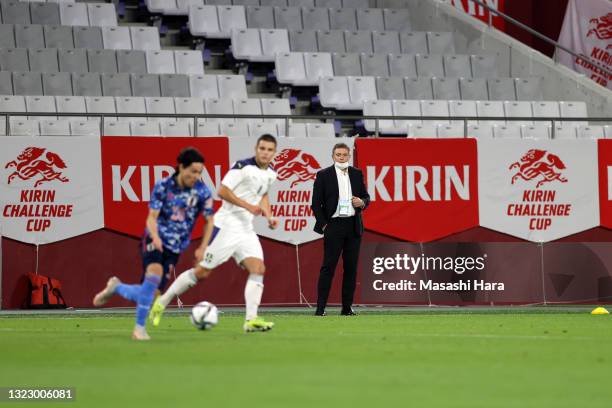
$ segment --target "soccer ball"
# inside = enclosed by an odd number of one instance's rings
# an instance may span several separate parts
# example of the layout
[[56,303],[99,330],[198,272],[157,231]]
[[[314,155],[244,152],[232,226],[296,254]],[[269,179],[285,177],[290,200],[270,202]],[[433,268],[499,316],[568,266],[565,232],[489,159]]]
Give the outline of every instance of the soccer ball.
[[192,309],[190,318],[193,325],[197,328],[201,330],[206,330],[210,329],[215,326],[218,322],[218,310],[216,306],[206,301],[203,301],[194,306]]

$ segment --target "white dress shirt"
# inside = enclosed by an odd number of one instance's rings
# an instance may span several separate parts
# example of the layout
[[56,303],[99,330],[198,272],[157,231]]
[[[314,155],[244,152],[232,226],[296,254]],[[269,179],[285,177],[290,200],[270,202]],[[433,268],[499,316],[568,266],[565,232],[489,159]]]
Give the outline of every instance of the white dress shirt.
[[[340,170],[334,165],[338,181],[339,198],[339,202],[344,199],[349,201],[348,202],[349,209],[347,217],[355,216],[355,210],[353,206],[351,201],[352,195],[352,191],[349,177],[348,173],[348,169],[345,171]],[[347,216],[339,216],[339,204],[332,216],[332,218],[343,217]]]

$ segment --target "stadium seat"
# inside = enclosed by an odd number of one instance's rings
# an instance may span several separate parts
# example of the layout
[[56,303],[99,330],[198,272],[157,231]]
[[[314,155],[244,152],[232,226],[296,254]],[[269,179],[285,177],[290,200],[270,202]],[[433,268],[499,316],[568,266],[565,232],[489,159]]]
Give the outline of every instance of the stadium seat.
[[116,54],[118,70],[119,73],[144,74],[147,73],[146,59],[146,55],[145,51],[139,50],[118,50]]
[[[261,115],[261,104],[259,99],[234,99],[233,104],[234,114],[239,115]],[[237,118],[235,121],[238,123],[249,123],[262,122],[263,120],[259,118]]]
[[[265,115],[291,115],[291,110],[288,99],[261,99],[261,112]],[[287,121],[281,118],[268,118],[263,121],[269,123],[273,123],[277,125],[279,129],[284,128]]]
[[495,56],[487,55],[471,55],[470,60],[472,74],[474,78],[493,78],[497,77],[497,65]]
[[375,53],[384,54],[401,54],[401,48],[399,38],[399,34],[395,32],[391,31],[373,31],[372,34],[372,38],[373,48]]
[[93,120],[71,120],[70,123],[70,134],[73,136],[100,136],[100,127],[97,121]]
[[413,55],[397,54],[388,55],[389,70],[391,76],[406,77],[417,77],[415,59]]
[[15,95],[43,95],[42,80],[41,73],[27,72],[13,72],[13,87]]
[[446,77],[457,78],[471,78],[472,74],[470,65],[469,56],[465,55],[445,55],[443,58],[444,72]]
[[306,126],[307,137],[314,137],[331,138],[335,138],[335,131],[333,123],[307,123]]
[[128,27],[101,27],[102,33],[103,45],[105,49],[132,49],[130,31]]
[[521,130],[521,126],[517,124],[498,124],[493,127],[493,137],[500,139],[520,139],[522,135]]
[[194,50],[192,51],[185,51],[181,50],[179,51],[174,51],[175,70],[177,74],[204,74],[204,68],[203,59],[201,51]]
[[32,2],[30,5],[30,15],[32,24],[43,25],[45,24],[54,25],[60,24],[60,20],[59,11],[58,5],[54,3],[44,3]]
[[442,59],[442,55],[416,55],[416,63],[417,73],[419,77],[444,77],[444,71]]
[[256,138],[260,137],[262,135],[266,134],[270,134],[276,137],[279,135],[278,129],[276,123],[265,123],[262,122],[258,123],[249,123],[248,126],[249,137]]
[[603,126],[597,125],[587,125],[585,126],[578,126],[577,131],[578,138],[583,139],[604,139],[604,130]]
[[525,125],[521,126],[522,137],[526,139],[534,139],[538,140],[549,139],[551,138],[551,125],[544,123],[536,123],[531,125]]
[[68,3],[60,2],[59,5],[60,21],[61,25],[68,26],[90,26],[89,21],[87,9],[87,3]]
[[[174,99],[170,97],[145,97],[145,108],[147,114],[164,114],[173,115],[176,113],[175,110]],[[149,118],[148,121],[165,122],[175,122],[176,118],[167,117],[169,118]]]
[[[73,31],[71,27],[55,25],[46,25],[43,29],[44,36],[45,42],[45,47],[49,48],[66,49],[70,49],[75,48],[74,42]],[[5,41],[5,39],[0,39],[0,41]],[[4,33],[0,33],[1,36]],[[4,47],[4,45],[0,45]]]
[[425,32],[400,32],[400,38],[401,50],[403,54],[428,54],[427,39]]
[[372,36],[370,32],[362,31],[346,31],[344,34],[345,45],[347,53],[369,53],[373,53]]
[[361,67],[360,58],[359,54],[355,53],[333,53],[332,57],[334,76],[358,76],[362,75]]
[[420,102],[417,100],[396,100],[392,101],[393,115],[398,117],[403,116],[410,116],[419,117],[419,119],[395,119],[394,124],[395,128],[398,129],[398,133],[407,133],[407,130],[410,125],[417,125],[422,124],[422,120],[420,118],[422,115]]
[[172,74],[176,73],[174,59],[174,55],[173,51],[169,50],[150,50],[146,52],[147,73],[164,74]]
[[608,139],[612,139],[612,125],[606,125],[604,126],[604,130],[605,138]]
[[411,29],[410,15],[407,9],[383,9],[384,22],[385,26],[385,30],[390,31],[410,31]]
[[25,2],[15,1],[2,2],[2,21],[6,23],[15,24],[31,24],[30,16],[29,3]]
[[289,36],[290,48],[292,52],[317,52],[318,50],[317,42],[316,31],[310,30],[306,30],[302,31],[289,31]]
[[197,115],[205,113],[204,109],[203,98],[193,97],[185,98],[179,97],[174,99],[176,114],[192,114]]
[[154,27],[130,27],[130,33],[132,45],[132,48],[136,50],[160,50],[160,39],[158,29]]
[[16,48],[15,39],[14,26],[11,24],[0,24],[0,48]]
[[[87,111],[85,103],[85,98],[81,96],[56,96],[55,98],[57,110],[58,113],[86,113]],[[79,121],[83,121],[87,119],[86,117],[71,117],[63,116],[60,118],[65,119]]]
[[219,92],[217,78],[215,75],[189,75],[189,83],[190,95],[193,97],[198,97],[206,99],[214,99],[219,98]]
[[287,0],[287,5],[291,7],[300,7],[311,8],[315,7],[315,3],[314,0]]
[[476,125],[468,125],[468,137],[473,137],[479,139],[489,139],[493,138],[492,126],[488,124],[480,124]]
[[407,137],[412,138],[437,138],[437,126],[435,123],[427,121],[422,124],[410,124],[407,129]]
[[342,0],[315,0],[315,7],[322,8],[339,8],[343,7],[342,2]]
[[31,25],[27,24],[23,25],[19,24],[14,25],[15,33],[15,43],[18,48],[45,48],[43,30],[41,25]]
[[157,14],[165,14],[165,10],[172,10],[178,8],[175,0],[145,0],[145,4],[149,12]]
[[304,60],[306,72],[306,79],[307,83],[304,85],[317,85],[320,79],[324,77],[333,76],[332,56],[328,53],[304,53]]
[[271,62],[274,61],[277,53],[282,53],[289,52],[290,48],[289,43],[287,30],[283,29],[262,29],[260,32],[262,55],[258,60]]
[[377,96],[379,100],[398,100],[407,99],[404,90],[403,77],[380,77],[376,79]]
[[289,126],[287,135],[285,135],[285,129],[283,126],[279,127],[279,136],[283,136],[299,138],[303,138],[307,137],[307,131],[305,123],[290,123]]
[[459,78],[459,84],[461,96],[461,99],[468,100],[488,100],[487,81],[483,78]]
[[352,31],[357,30],[356,11],[355,9],[347,8],[329,8],[330,30],[348,30]]
[[96,73],[73,73],[72,76],[72,82],[73,94],[76,96],[102,96],[102,92],[100,74]]
[[161,96],[161,91],[159,79],[159,76],[154,74],[132,74],[131,79],[132,95],[142,97],[157,97]]
[[75,46],[76,48],[99,49],[104,49],[103,45],[102,32],[100,27],[74,27],[73,31]]
[[104,136],[131,136],[130,122],[126,120],[119,120],[121,121],[113,120],[109,120],[104,122]]
[[55,73],[59,72],[58,58],[58,54],[56,49],[51,48],[47,48],[39,49],[30,48],[28,51],[28,55],[30,70],[36,72]]
[[[115,99],[112,97],[103,97],[89,96],[85,97],[85,101],[87,113],[104,114],[106,115],[116,113]],[[88,118],[90,120],[94,120],[99,124],[99,117],[93,116]],[[112,118],[112,116],[105,116],[106,119]],[[106,125],[107,121],[105,119],[104,124]],[[103,133],[107,134],[106,132]]]
[[88,66],[86,50],[82,49],[74,49],[66,50],[58,49],[59,70],[62,72],[83,73],[88,72]]
[[350,103],[346,106],[340,106],[341,109],[357,109],[361,110],[365,101],[373,100],[377,100],[376,87],[374,77],[360,76],[348,76],[348,84],[350,99]]
[[245,79],[243,75],[218,75],[217,77],[219,93],[220,97],[224,98],[235,99],[244,99],[248,97],[247,95]]
[[13,95],[12,73],[10,72],[4,71],[0,71],[0,95]]
[[383,15],[383,10],[374,8],[368,8],[364,9],[356,9],[357,27],[358,30],[369,31],[385,31],[385,25]]
[[362,75],[367,76],[376,76],[389,77],[389,68],[388,64],[387,55],[383,54],[361,54],[361,69]]
[[295,30],[302,29],[302,19],[301,12],[300,8],[296,7],[274,7],[274,27],[278,29]]
[[89,71],[93,72],[104,73],[118,73],[117,65],[117,61],[115,53],[113,50],[87,50],[87,57],[88,61]]
[[189,80],[190,76],[179,74],[161,74],[160,77],[160,95],[163,97],[188,97],[192,95],[189,88]]
[[43,95],[49,95],[68,96],[73,95],[70,73],[65,72],[59,73],[43,73],[42,75]]
[[[145,114],[146,112],[145,99],[142,97],[115,97],[115,102],[117,113],[128,114]],[[118,121],[147,120],[142,117],[120,117]]]
[[89,22],[91,26],[97,26],[101,27],[110,26],[117,26],[117,16],[114,4],[88,3],[87,5]]
[[328,77],[324,78],[321,78],[319,84],[320,100],[322,107],[339,108],[342,106],[346,106],[350,105],[350,98],[347,77]]
[[453,100],[461,99],[461,96],[458,82],[456,78],[432,78],[432,84],[434,99]]
[[532,108],[533,116],[539,118],[547,117],[556,118],[560,117],[559,106],[559,102],[535,101],[532,104]]
[[37,120],[29,120],[22,118],[15,119],[10,119],[10,127],[9,134],[15,136],[40,136],[40,132],[39,123]]
[[[233,107],[232,99],[207,99],[204,101],[206,114],[219,114],[230,115],[234,114]],[[213,122],[224,123],[228,123],[233,122],[233,119],[227,118],[210,118],[206,121]]]
[[25,100],[24,96],[19,95],[13,96],[6,95],[4,96],[0,96],[0,112],[7,112],[11,113],[12,112],[17,113],[26,112],[26,107]]
[[303,56],[303,53],[299,52],[294,52],[290,53],[280,53],[276,55],[275,64],[275,71],[278,82],[282,84],[287,84],[298,85],[306,79],[306,73]]
[[247,27],[250,29],[271,28],[275,28],[274,17],[274,12],[272,7],[266,6],[251,6],[245,7],[246,15]]
[[335,52],[342,53],[346,52],[343,31],[334,30],[332,31],[317,31],[317,36],[318,52]]
[[529,78],[516,78],[515,81],[517,100],[524,101],[541,101],[543,98],[542,90],[543,88],[543,78],[539,77],[531,77]]
[[[363,112],[364,116],[393,116],[392,104],[392,100],[377,100],[373,101],[365,101],[363,107]],[[364,127],[369,132],[375,132],[378,130],[379,133],[396,133],[395,125],[393,120],[379,120],[377,125],[376,120],[369,119],[364,121]]]
[[[449,117],[449,112],[448,101],[434,100],[420,100],[421,109],[421,113],[423,117],[429,116],[444,117]],[[440,119],[431,120],[423,119],[423,124],[426,125],[449,124],[450,122],[448,120]]]
[[302,8],[302,21],[304,30],[319,30],[326,31],[330,30],[330,23],[328,10],[324,8]]
[[[506,118],[516,118],[520,117],[529,118],[533,116],[532,107],[530,102],[522,101],[504,101],[504,110]],[[522,120],[520,121],[514,120],[508,122],[510,123],[520,125],[525,125],[529,126],[535,123],[531,120]]]
[[104,96],[131,96],[132,94],[130,80],[130,75],[125,73],[119,74],[101,74],[102,94]]
[[233,30],[247,29],[244,6],[218,6],[219,25],[221,33],[221,38],[230,38]]
[[463,123],[452,123],[450,124],[442,124],[437,127],[437,137],[442,139],[451,138],[465,138],[465,129]]
[[[449,100],[449,113],[451,117],[455,116],[470,117],[477,117],[476,101],[472,100]],[[459,124],[463,126],[464,122],[463,120],[451,120],[451,124],[455,125]],[[468,125],[474,125],[478,123],[474,120],[468,120]]]
[[477,112],[477,116],[482,119],[479,119],[479,124],[499,125],[501,126],[506,124],[505,120],[487,120],[481,118],[494,117],[498,117],[502,118],[505,117],[504,113],[504,109],[503,102],[499,101],[477,101],[476,104]]
[[452,33],[448,32],[427,32],[426,36],[427,38],[428,49],[430,54],[454,54],[455,50],[454,41]]
[[[31,95],[25,97],[26,107],[27,112],[40,113],[56,113],[57,111],[55,100],[54,96],[35,96]],[[38,120],[47,119],[55,119],[55,116],[28,116],[28,119]]]
[[235,59],[242,60],[259,60],[262,56],[262,51],[260,33],[259,29],[252,28],[248,29],[234,30],[231,35],[232,49],[232,53]]
[[193,132],[191,131],[191,127],[188,122],[182,121],[172,122],[164,121],[160,121],[160,132],[162,136],[173,137],[183,137],[192,136]]
[[222,36],[218,16],[217,7],[210,5],[201,5],[195,6],[193,5],[189,7],[188,18],[189,31],[194,36],[201,36],[213,38],[222,38]]
[[[587,107],[585,102],[581,101],[560,101],[559,104],[560,113],[560,117],[565,118],[584,118],[588,117]],[[588,123],[584,121],[563,121],[562,124],[564,126],[568,125],[573,127],[587,125]]]
[[249,137],[248,123],[228,122],[226,123],[221,123],[220,125],[221,133],[229,137],[234,138],[245,138]]
[[577,129],[575,126],[566,124],[567,125],[555,125],[554,132],[551,137],[554,139],[577,139]]
[[41,119],[39,122],[41,136],[67,136],[71,135],[70,128],[70,122],[65,119],[54,120],[56,119]]
[[406,98],[413,100],[429,99],[433,99],[433,91],[430,78],[405,78],[404,83]]
[[212,122],[198,121],[197,126],[196,136],[200,137],[211,136],[217,136],[222,134],[220,127],[218,122]]
[[516,100],[516,94],[515,90],[514,81],[512,78],[491,78],[487,80],[488,93],[489,95],[489,100],[495,101],[512,100]]

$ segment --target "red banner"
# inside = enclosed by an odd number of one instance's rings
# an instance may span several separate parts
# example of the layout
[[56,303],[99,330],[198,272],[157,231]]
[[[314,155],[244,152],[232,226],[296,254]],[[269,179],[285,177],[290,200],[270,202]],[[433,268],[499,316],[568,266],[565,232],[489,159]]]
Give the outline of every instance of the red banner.
[[599,172],[599,188],[600,210],[600,225],[607,228],[612,228],[612,146],[612,140],[603,140],[598,140]]
[[[191,146],[200,150],[205,158],[205,168],[202,179],[215,195],[223,176],[229,169],[229,150],[228,141],[226,137],[206,138],[194,138],[130,137],[102,137],[102,169],[105,228],[134,236],[142,236],[148,209],[148,203],[153,185],[156,181],[173,173],[177,155],[183,148]],[[193,239],[199,238],[202,234],[202,219],[200,219],[194,228]]]
[[[491,17],[493,25],[500,30],[504,31],[505,27],[505,22],[502,17],[494,13],[492,13],[486,8],[469,0],[451,0],[451,4],[458,9],[463,11],[488,24],[490,16]],[[505,12],[504,5],[505,0],[483,0],[483,2],[493,9],[503,13]]]
[[477,152],[475,139],[448,139],[444,140],[414,139],[357,139],[355,144],[357,165],[364,173],[371,200],[370,206],[364,213],[366,229],[409,241],[426,242],[478,226],[478,211]]

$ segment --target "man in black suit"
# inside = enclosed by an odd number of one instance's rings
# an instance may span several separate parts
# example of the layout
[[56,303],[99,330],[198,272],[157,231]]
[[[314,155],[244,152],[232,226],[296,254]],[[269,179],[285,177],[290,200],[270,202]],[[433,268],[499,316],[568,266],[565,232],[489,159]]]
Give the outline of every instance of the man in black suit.
[[316,316],[325,316],[325,309],[337,263],[342,253],[344,269],[342,287],[342,315],[356,315],[352,308],[356,280],[359,251],[363,230],[362,211],[368,206],[370,199],[364,183],[363,174],[359,169],[349,166],[350,149],[344,142],[335,145],[332,151],[333,165],[318,172],[314,183],[312,201],[312,207],[316,220],[314,231],[324,235],[324,254],[318,284],[318,294]]

